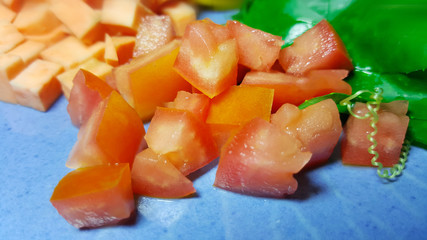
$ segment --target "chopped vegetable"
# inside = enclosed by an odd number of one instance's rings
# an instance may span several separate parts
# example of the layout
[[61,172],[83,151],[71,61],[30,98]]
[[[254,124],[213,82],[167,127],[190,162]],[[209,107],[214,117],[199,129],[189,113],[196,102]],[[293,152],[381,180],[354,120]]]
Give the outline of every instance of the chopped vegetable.
[[214,185],[221,188],[232,191],[252,195],[274,197],[282,197],[288,194],[292,194],[296,191],[298,183],[293,177],[293,174],[299,172],[310,159],[311,153],[302,151],[302,143],[296,138],[286,133],[276,125],[272,124],[261,118],[256,118],[243,126],[235,135],[231,136],[222,149]]
[[77,228],[90,228],[116,224],[130,217],[135,208],[134,198],[133,197],[129,164],[119,164],[115,165],[100,165],[92,167],[77,169],[67,174],[57,185],[51,197],[50,201],[57,210],[59,214],[65,218],[70,224]]
[[61,87],[58,81],[55,77],[62,69],[60,65],[56,63],[38,59],[33,62],[13,79],[10,83],[14,91],[17,102],[21,105],[30,107],[42,111],[46,111],[56,100],[61,94]]
[[76,169],[77,168],[86,167],[103,164],[127,163],[131,166],[137,152],[144,146],[143,137],[145,133],[144,127],[138,115],[116,91],[112,91],[108,97],[102,100],[94,110],[87,122],[80,128],[78,135],[78,139],[73,148],[66,163],[67,167]]
[[156,154],[152,149],[148,148],[138,154],[135,159],[132,170],[132,184],[134,193],[152,197],[167,198],[178,198],[186,196],[195,192],[192,182],[187,178],[172,164],[164,156]]
[[232,36],[228,28],[214,23],[210,20],[197,21],[192,23],[187,26],[186,31],[182,39],[182,45],[174,65],[175,70],[196,88],[209,97],[212,98],[218,95],[229,87],[236,84],[238,58],[236,41]]
[[280,49],[284,43],[280,36],[276,36],[257,29],[252,28],[237,21],[228,21],[226,25],[230,29],[232,36],[236,39],[238,51],[239,63],[240,64],[256,71],[269,71],[278,58]]
[[275,124],[289,134],[300,140],[303,145],[303,150],[313,153],[310,160],[306,167],[314,167],[324,165],[328,160],[337,144],[342,131],[342,127],[339,113],[336,105],[332,100],[327,99],[300,110],[295,105],[289,104],[284,104],[276,113],[271,116],[271,122]]
[[[399,162],[401,151],[409,121],[409,117],[406,114],[408,107],[408,101],[393,101],[395,102],[381,104],[378,113],[378,121],[376,124],[376,133],[371,136],[375,139],[376,145],[374,149],[378,154],[376,161],[387,167],[391,167]],[[370,118],[360,119],[351,115],[346,123],[344,130],[344,137],[342,141],[342,160],[344,164],[348,164],[370,166],[373,156],[366,150],[373,144],[365,134],[373,131]],[[364,117],[369,111],[365,104],[357,102],[354,107],[353,113],[358,116]]]
[[156,154],[161,154],[179,170],[185,175],[187,175],[203,167],[215,159],[218,155],[218,150],[207,125],[201,121],[189,111],[185,110],[158,107],[152,119],[145,138],[147,142],[148,147],[152,149]]
[[130,105],[135,109],[142,120],[146,121],[150,120],[154,113],[157,106],[161,106],[165,103],[174,99],[178,91],[183,90],[189,91],[191,88],[190,84],[183,79],[179,74],[174,71],[172,67],[178,54],[180,44],[180,40],[175,40],[149,54],[132,59],[129,64],[122,65],[113,70],[115,82],[118,90]]
[[[427,25],[425,15],[424,0],[413,0],[410,4],[399,0],[385,1],[351,0],[344,3],[338,1],[326,3],[322,0],[310,0],[305,4],[299,4],[295,1],[289,0],[246,0],[238,13],[234,18],[250,26],[284,37],[286,45],[290,45],[294,39],[323,19],[328,20],[342,39],[352,59],[355,69],[347,79],[354,91],[367,90],[373,91],[376,87],[384,90],[384,101],[389,102],[396,100],[408,100],[410,122],[408,132],[412,144],[427,147],[427,118],[424,110],[427,106],[427,89],[424,82],[427,66],[426,41],[426,31],[419,31]],[[390,7],[401,5],[405,7]]]
[[81,68],[77,73],[73,81],[73,87],[70,94],[69,103],[67,107],[67,110],[70,116],[72,123],[77,127],[84,125],[102,100],[106,98],[110,95],[113,90],[109,85],[99,78],[93,74]]
[[280,64],[287,73],[302,74],[310,70],[319,69],[345,69],[351,71],[353,68],[350,58],[344,45],[339,37],[331,25],[326,20],[322,20],[313,27],[295,39],[292,45],[284,48],[280,52],[279,60]]
[[302,104],[305,100],[331,93],[333,92],[349,94],[351,93],[351,88],[349,84],[342,80],[347,76],[348,72],[347,70],[312,70],[305,75],[307,76],[297,76],[290,74],[277,71],[263,72],[259,72],[253,71],[246,74],[241,84],[244,85],[250,85],[274,89],[274,98],[272,110],[274,112],[285,103],[290,103],[296,105]]

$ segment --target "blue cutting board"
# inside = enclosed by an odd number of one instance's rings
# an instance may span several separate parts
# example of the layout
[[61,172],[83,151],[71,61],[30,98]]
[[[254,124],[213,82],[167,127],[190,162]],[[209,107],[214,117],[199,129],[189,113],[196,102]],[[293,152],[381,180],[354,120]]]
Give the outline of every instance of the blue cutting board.
[[[166,200],[144,197],[137,197],[137,217],[131,222],[124,225],[88,230],[79,230],[68,224],[56,211],[49,201],[54,188],[60,179],[71,170],[65,167],[65,162],[76,139],[78,130],[72,126],[66,110],[67,100],[62,96],[49,111],[44,113],[20,106],[0,102],[0,240],[17,239],[49,240],[58,239],[246,239],[427,239],[427,150],[414,147],[410,150],[409,160],[403,175],[393,182],[385,181],[377,177],[375,168],[342,166],[338,147],[328,164],[320,168],[300,173],[296,177],[299,183],[299,188],[295,194],[283,199],[272,199],[247,196],[225,191],[212,186],[214,181],[217,161],[191,176],[197,191],[196,197],[173,200]],[[201,18],[208,16],[218,23],[223,23],[233,12],[203,12]]]

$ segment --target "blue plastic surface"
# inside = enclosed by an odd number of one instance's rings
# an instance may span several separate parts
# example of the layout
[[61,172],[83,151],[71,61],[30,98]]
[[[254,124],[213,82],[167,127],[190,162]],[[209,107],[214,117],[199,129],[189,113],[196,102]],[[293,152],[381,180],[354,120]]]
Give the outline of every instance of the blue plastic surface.
[[[136,198],[138,210],[134,221],[124,225],[88,230],[79,230],[68,224],[57,212],[49,201],[54,188],[60,179],[71,170],[65,167],[65,162],[72,147],[77,138],[77,129],[72,126],[66,111],[67,100],[62,96],[46,114],[24,107],[0,102],[0,240],[23,239],[43,240],[64,239],[217,239],[417,239],[427,239],[427,151],[420,148],[412,147],[405,172],[394,182],[384,181],[377,176],[375,168],[342,166],[338,147],[328,164],[320,168],[298,174],[299,188],[295,194],[283,199],[272,199],[247,196],[225,191],[212,186],[214,180],[217,161],[191,176],[197,191],[196,197],[173,200],[165,200],[143,197]],[[218,22],[224,21],[229,15],[208,15]]]

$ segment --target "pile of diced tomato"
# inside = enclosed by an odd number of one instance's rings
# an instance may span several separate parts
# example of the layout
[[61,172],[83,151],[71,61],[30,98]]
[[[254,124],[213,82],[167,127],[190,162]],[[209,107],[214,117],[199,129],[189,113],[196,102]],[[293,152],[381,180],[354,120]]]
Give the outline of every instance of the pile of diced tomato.
[[[281,197],[295,193],[298,184],[293,175],[304,169],[316,167],[326,164],[340,138],[343,129],[337,106],[332,100],[325,100],[300,110],[297,106],[308,99],[334,92],[351,94],[351,87],[343,79],[354,68],[344,46],[330,24],[325,19],[297,38],[291,46],[282,49],[284,42],[281,38],[234,21],[221,26],[206,18],[187,24],[183,36],[152,47],[150,51],[131,58],[126,64],[115,67],[107,83],[87,70],[80,70],[75,77],[69,99],[68,111],[73,124],[80,128],[78,138],[65,165],[75,170],[66,175],[58,184],[50,201],[61,215],[74,227],[96,227],[115,224],[129,217],[135,209],[134,194],[162,198],[178,198],[190,195],[197,192],[188,176],[220,157],[213,186],[238,193],[266,197]],[[403,125],[398,121],[406,121],[401,110],[399,115],[390,113],[396,124]],[[346,146],[362,141],[354,138],[350,131],[346,140]],[[386,149],[392,143],[400,144],[399,139],[387,141]],[[154,36],[155,28],[145,28]],[[149,122],[149,126],[145,132],[143,122]],[[391,139],[392,134],[384,134]]]

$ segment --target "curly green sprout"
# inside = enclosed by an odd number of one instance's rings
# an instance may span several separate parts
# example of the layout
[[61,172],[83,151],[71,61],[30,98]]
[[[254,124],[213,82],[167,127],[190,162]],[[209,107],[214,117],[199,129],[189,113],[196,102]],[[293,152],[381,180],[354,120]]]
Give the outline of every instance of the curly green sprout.
[[[383,168],[383,164],[377,161],[379,157],[378,153],[375,149],[377,145],[377,140],[373,137],[377,134],[378,112],[382,99],[382,89],[378,88],[373,92],[366,90],[361,90],[350,96],[342,100],[339,104],[347,107],[349,113],[353,116],[359,119],[364,119],[371,118],[370,126],[372,127],[373,131],[368,134],[367,137],[372,144],[368,149],[368,152],[373,155],[371,160],[371,164],[377,168],[377,174],[382,178],[386,179],[391,180],[400,175],[405,167],[405,166],[410,148],[410,143],[406,138],[402,148],[399,163],[394,165],[393,167],[388,170]],[[360,116],[356,114],[352,111],[352,105],[351,100],[365,93],[370,95],[371,100],[366,103],[368,111],[364,116]]]

